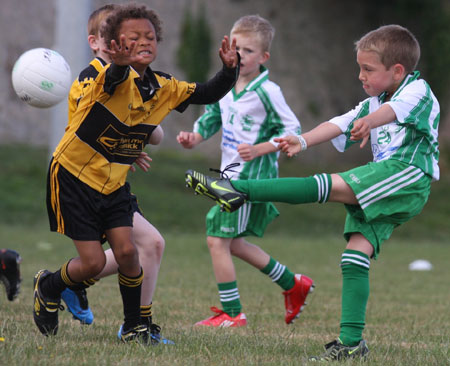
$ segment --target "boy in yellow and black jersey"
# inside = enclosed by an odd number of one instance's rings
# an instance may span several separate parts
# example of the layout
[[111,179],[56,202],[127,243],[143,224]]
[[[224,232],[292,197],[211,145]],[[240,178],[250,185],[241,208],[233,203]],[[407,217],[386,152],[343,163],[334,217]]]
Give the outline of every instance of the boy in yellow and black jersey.
[[43,269],[36,274],[34,282],[34,321],[44,335],[56,334],[58,326],[58,311],[61,291],[70,286],[75,286],[98,275],[105,265],[105,255],[101,245],[101,236],[105,233],[118,264],[119,284],[124,310],[124,322],[118,335],[124,342],[138,338],[146,343],[149,333],[148,327],[141,323],[139,306],[143,273],[139,263],[139,256],[131,238],[132,214],[129,189],[125,183],[128,171],[148,141],[153,131],[173,108],[181,112],[190,104],[208,104],[217,101],[232,88],[238,76],[238,57],[234,40],[230,46],[228,37],[224,37],[219,54],[225,66],[212,79],[203,84],[180,81],[166,74],[153,72],[149,66],[156,56],[158,42],[161,38],[161,25],[158,15],[144,6],[130,4],[118,7],[108,18],[102,33],[110,48],[108,52],[113,62],[100,71],[90,88],[80,100],[63,137],[56,149],[49,169],[47,201],[51,230],[65,234],[73,240],[79,256],[68,261],[55,274]]
[[[161,327],[153,322],[153,295],[155,290],[165,246],[165,240],[157,229],[147,220],[139,207],[137,197],[132,193],[131,200],[133,215],[133,225],[132,232],[133,242],[138,250],[140,263],[143,269],[144,275],[141,288],[141,321],[149,327],[151,341],[155,344],[161,343],[168,344],[173,343],[161,336]],[[72,116],[78,107],[80,101],[92,85],[100,72],[111,60],[109,55],[106,51],[107,47],[100,33],[101,27],[105,20],[117,6],[113,4],[107,4],[93,11],[88,19],[88,43],[95,57],[85,69],[81,71],[78,78],[73,82],[69,93],[68,104],[69,108],[68,120],[72,121]],[[67,288],[61,293],[61,297],[70,313],[83,324],[91,324],[94,320],[94,315],[89,305],[86,289],[102,278],[118,273],[118,265],[110,248],[105,250],[106,262],[105,266],[95,279],[84,281],[83,285]],[[142,151],[135,164],[145,171],[149,169],[151,160],[146,152]],[[164,135],[162,128],[158,125],[149,139],[149,144],[156,145],[160,143]]]

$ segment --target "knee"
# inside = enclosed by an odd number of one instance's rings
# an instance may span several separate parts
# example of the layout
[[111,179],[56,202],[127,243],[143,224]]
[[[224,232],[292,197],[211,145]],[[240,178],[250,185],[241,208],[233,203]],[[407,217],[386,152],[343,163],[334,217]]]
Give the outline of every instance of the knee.
[[134,245],[130,242],[123,245],[121,247],[114,251],[114,255],[117,263],[120,265],[125,263],[129,263],[135,261],[139,256],[137,251]]
[[82,264],[83,272],[86,278],[92,278],[96,276],[101,272],[104,267],[106,263],[106,259],[105,257],[97,258],[92,257],[87,260],[88,261],[85,260]]
[[208,249],[212,252],[219,250],[221,250],[223,247],[223,241],[220,239],[222,238],[208,236],[207,239],[207,243]]
[[139,255],[141,259],[149,259],[153,258],[161,260],[165,247],[165,241],[163,237],[158,233],[147,237],[147,240],[138,242],[135,243],[138,245]]
[[152,236],[150,245],[147,245],[148,250],[150,255],[159,258],[161,258],[163,254],[165,247],[165,241],[163,237],[158,233],[158,234]]
[[230,251],[231,255],[235,256],[239,256],[240,252],[238,247],[236,246],[231,245],[230,247]]
[[156,257],[161,259],[165,249],[165,241],[163,237],[159,234],[153,238],[153,249]]

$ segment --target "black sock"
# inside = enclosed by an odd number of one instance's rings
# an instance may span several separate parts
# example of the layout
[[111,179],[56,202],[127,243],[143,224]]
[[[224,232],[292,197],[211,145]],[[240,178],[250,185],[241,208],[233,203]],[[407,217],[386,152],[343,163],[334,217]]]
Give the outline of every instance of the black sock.
[[120,292],[121,294],[123,303],[124,319],[123,331],[125,332],[135,327],[141,323],[140,308],[141,286],[143,278],[143,272],[141,267],[141,272],[139,276],[135,277],[129,277],[124,275],[119,271],[118,275]]

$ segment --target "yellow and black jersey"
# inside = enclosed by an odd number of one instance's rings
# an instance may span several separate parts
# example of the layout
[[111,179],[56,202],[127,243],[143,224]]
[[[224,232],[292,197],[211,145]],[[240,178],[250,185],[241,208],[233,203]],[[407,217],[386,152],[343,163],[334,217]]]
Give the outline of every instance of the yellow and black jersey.
[[76,110],[79,102],[88,89],[92,84],[99,74],[104,68],[108,63],[102,59],[98,57],[90,62],[88,67],[81,71],[77,79],[75,79],[71,86],[69,93],[68,100],[68,122],[70,123],[73,114]]
[[96,78],[85,77],[77,86],[79,94],[76,107],[73,111],[64,135],[53,155],[54,160],[59,163],[73,175],[94,189],[104,194],[110,194],[125,184],[126,177],[130,167],[148,142],[152,132],[172,110],[184,111],[189,104],[208,104],[217,101],[233,87],[239,72],[238,68],[230,69],[224,68],[209,81],[203,84],[180,81],[167,74],[160,72],[154,72],[148,67],[143,78],[131,67],[113,65],[106,65],[99,71],[100,65],[94,60],[89,67],[93,74],[98,71]]

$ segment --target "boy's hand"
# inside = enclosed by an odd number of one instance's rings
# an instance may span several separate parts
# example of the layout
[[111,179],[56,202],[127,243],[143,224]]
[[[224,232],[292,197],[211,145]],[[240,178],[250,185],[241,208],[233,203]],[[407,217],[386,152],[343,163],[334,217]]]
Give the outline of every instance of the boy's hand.
[[228,68],[234,68],[238,66],[238,57],[236,49],[236,40],[237,39],[233,38],[231,45],[230,45],[228,36],[224,36],[221,47],[219,50],[219,55],[224,65]]
[[257,157],[258,156],[257,151],[254,145],[244,143],[238,145],[237,150],[240,155],[241,158],[245,161],[250,161]]
[[274,139],[275,142],[279,143],[278,148],[280,150],[287,154],[288,157],[292,157],[301,151],[301,146],[299,140],[297,136],[291,135],[283,137]]
[[[150,163],[152,160],[148,155],[146,152],[142,151],[141,152],[139,156],[136,160],[135,162],[137,166],[141,168],[144,172],[147,172],[150,167],[149,161]],[[136,170],[136,168],[132,165],[131,164],[130,169],[133,172],[137,171]]]
[[183,147],[187,149],[191,149],[197,145],[202,139],[201,135],[197,133],[194,132],[190,132],[180,131],[176,138],[178,143],[182,145]]
[[114,40],[111,41],[110,48],[105,50],[106,53],[109,54],[112,60],[116,65],[123,66],[129,65],[133,63],[138,62],[144,57],[133,52],[136,46],[136,42],[134,41],[131,42],[127,48],[126,43],[126,37],[122,34],[119,39],[119,44]]
[[361,145],[360,143],[360,148],[363,148],[366,144],[370,136],[371,126],[371,125],[370,121],[366,118],[362,118],[355,121],[352,130],[350,131],[351,135],[350,140],[354,141],[358,141],[362,140]]

